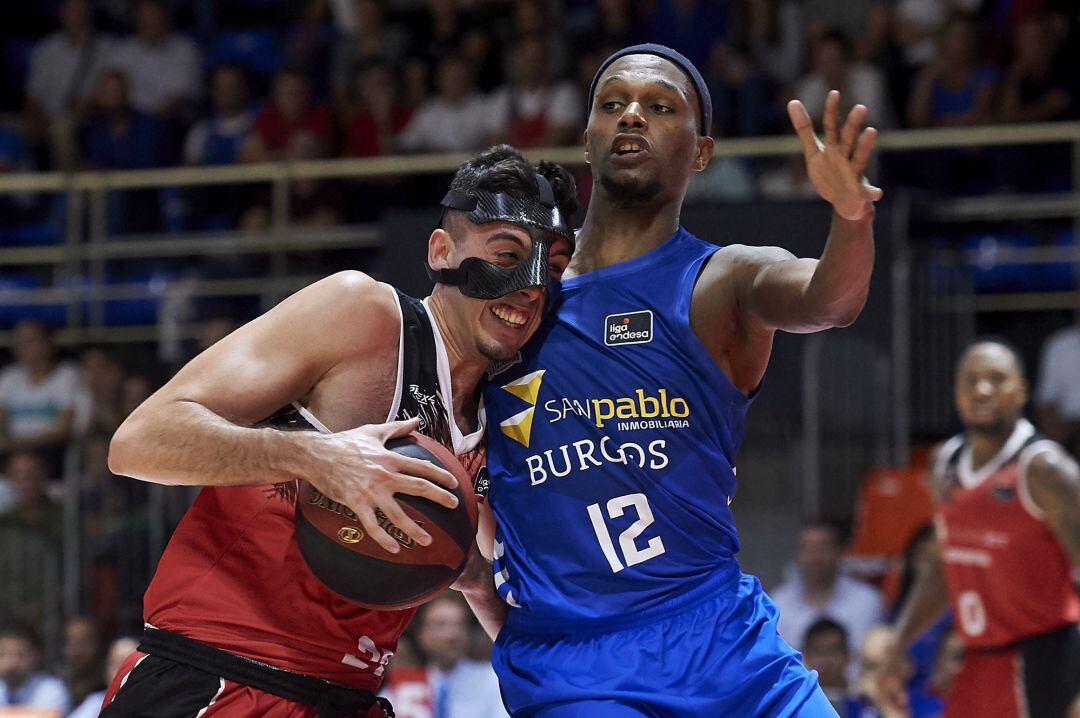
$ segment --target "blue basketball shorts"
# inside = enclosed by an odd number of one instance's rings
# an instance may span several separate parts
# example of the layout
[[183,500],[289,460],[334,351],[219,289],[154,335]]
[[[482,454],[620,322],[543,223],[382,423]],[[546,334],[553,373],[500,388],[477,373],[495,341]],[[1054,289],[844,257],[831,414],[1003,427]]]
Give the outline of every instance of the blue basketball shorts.
[[686,596],[610,627],[590,631],[587,627],[539,627],[533,622],[515,620],[516,608],[495,643],[492,659],[508,711],[517,718],[838,718],[819,686],[816,673],[803,667],[799,653],[786,644],[777,634],[777,610],[755,577],[737,573],[718,586],[695,588],[692,602]]

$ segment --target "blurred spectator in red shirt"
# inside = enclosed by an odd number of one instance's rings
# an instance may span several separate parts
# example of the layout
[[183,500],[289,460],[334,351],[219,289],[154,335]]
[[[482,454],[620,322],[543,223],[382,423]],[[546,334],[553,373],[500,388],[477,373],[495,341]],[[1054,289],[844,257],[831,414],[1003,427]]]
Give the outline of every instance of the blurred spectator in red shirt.
[[241,158],[247,161],[263,161],[284,159],[290,144],[297,134],[303,132],[313,134],[326,146],[331,146],[333,139],[333,127],[331,114],[324,106],[313,104],[309,83],[303,75],[295,71],[287,70],[278,74],[274,83],[271,101],[262,108],[255,119],[254,133],[244,145],[241,151]]
[[401,60],[408,46],[408,32],[399,25],[386,20],[386,0],[352,0],[356,24],[355,30],[341,37],[334,48],[331,72],[331,81],[336,109],[344,114],[351,114],[356,108],[353,102],[358,93],[357,80],[361,79],[364,68],[371,63],[378,60],[397,62]]
[[393,153],[396,149],[396,138],[408,123],[412,115],[412,110],[398,101],[397,88],[392,68],[388,63],[381,61],[372,63],[359,71],[355,109],[346,125],[344,154],[348,156],[375,156]]
[[508,143],[520,148],[557,146],[576,143],[577,126],[585,115],[583,104],[571,82],[552,80],[549,71],[546,37],[542,35],[532,35],[518,39],[513,51],[513,76],[511,82],[496,90],[488,99],[491,144]]

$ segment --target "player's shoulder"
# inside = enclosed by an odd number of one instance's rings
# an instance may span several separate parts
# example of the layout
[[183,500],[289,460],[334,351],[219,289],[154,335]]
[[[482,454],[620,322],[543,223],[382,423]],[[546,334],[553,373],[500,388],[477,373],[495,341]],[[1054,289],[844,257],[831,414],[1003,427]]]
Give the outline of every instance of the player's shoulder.
[[390,285],[380,282],[363,272],[356,270],[346,270],[328,276],[312,285],[311,289],[318,294],[319,299],[339,307],[341,311],[347,312],[362,311],[376,313],[372,318],[382,318],[397,314],[397,303],[395,299],[395,291]]
[[1075,489],[1080,483],[1076,461],[1059,443],[1046,438],[1040,438],[1026,446],[1019,454],[1019,459],[1028,489],[1034,496],[1045,491],[1054,492]]

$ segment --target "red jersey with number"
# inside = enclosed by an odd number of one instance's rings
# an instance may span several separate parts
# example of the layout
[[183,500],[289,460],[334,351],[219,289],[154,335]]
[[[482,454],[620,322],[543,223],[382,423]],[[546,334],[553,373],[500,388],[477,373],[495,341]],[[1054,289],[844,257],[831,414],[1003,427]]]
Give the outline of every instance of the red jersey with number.
[[1038,436],[1029,421],[1021,420],[997,456],[977,471],[972,468],[971,451],[962,434],[945,443],[935,465],[935,480],[940,497],[936,519],[940,545],[954,618],[969,648],[998,648],[1080,621],[1080,600],[1072,584],[1070,562],[1028,494],[1023,473],[1032,456],[1054,445]]
[[[204,488],[174,532],[143,600],[146,623],[293,672],[326,679],[343,686],[374,691],[414,610],[380,611],[364,609],[326,587],[308,568],[295,539],[295,484]],[[437,326],[428,320],[420,302],[402,295],[403,328],[397,387],[389,418],[421,418],[420,431],[453,450],[472,477],[480,478],[484,470],[483,413],[477,431],[464,437],[445,410],[453,406],[448,361]],[[276,425],[326,429],[301,406],[294,412],[282,411],[272,419]]]

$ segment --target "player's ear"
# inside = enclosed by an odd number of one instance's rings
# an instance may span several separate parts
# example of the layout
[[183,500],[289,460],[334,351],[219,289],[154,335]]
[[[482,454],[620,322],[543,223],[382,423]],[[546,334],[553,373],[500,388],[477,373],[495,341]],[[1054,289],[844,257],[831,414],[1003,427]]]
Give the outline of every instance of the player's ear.
[[694,171],[701,172],[707,168],[715,149],[715,140],[710,136],[698,137],[697,146],[697,152],[694,164]]
[[589,157],[588,146],[588,140],[589,138],[588,129],[584,129],[582,137],[583,145],[585,149],[585,162],[587,165],[591,164]]
[[427,260],[430,267],[435,270],[447,269],[452,268],[450,257],[453,250],[454,240],[447,231],[441,228],[436,228],[429,237],[428,246],[428,253]]

